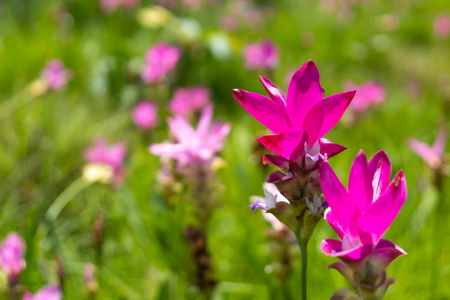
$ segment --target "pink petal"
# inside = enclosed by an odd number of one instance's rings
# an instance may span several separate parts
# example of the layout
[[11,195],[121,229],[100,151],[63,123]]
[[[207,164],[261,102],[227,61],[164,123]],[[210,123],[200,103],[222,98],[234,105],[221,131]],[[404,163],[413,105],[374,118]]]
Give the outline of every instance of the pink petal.
[[349,194],[354,204],[356,204],[360,212],[364,212],[367,208],[372,202],[373,197],[372,178],[371,179],[366,157],[362,149],[358,154],[353,162],[349,178],[348,189]]
[[325,116],[323,110],[319,109],[314,110],[313,108],[306,116],[303,123],[302,128],[307,132],[308,136],[308,145],[312,147],[321,136],[320,135],[321,129],[323,125]]
[[361,230],[372,234],[374,244],[377,244],[394,220],[406,200],[406,180],[402,171],[400,171],[385,191],[363,214],[358,220],[358,224]]
[[280,171],[276,171],[269,174],[269,175],[265,181],[265,182],[270,183],[274,183],[278,181],[283,180],[286,176],[287,175]]
[[208,105],[208,106],[204,108],[201,114],[198,125],[196,131],[196,133],[199,139],[204,140],[206,137],[211,126],[212,117],[213,113],[213,105]]
[[257,139],[263,146],[277,154],[287,159],[289,159],[294,150],[295,150],[301,141],[303,137],[303,130],[298,128],[292,128],[280,134],[272,135],[267,135]]
[[267,154],[263,156],[263,164],[270,164],[275,166],[285,171],[289,170],[289,161],[286,159],[280,156]]
[[364,259],[371,253],[373,249],[373,245],[367,244],[359,245],[350,249],[346,250],[342,250],[342,242],[337,240],[331,239],[327,239],[321,242],[320,247],[324,254],[329,256],[336,257],[347,260],[352,261],[360,261]]
[[282,107],[286,107],[286,101],[284,96],[282,92],[268,79],[261,76],[260,75],[260,80],[271,99],[277,103]]
[[233,93],[234,98],[239,101],[242,106],[255,118],[275,134],[281,133],[291,127],[291,125],[287,115],[286,116],[285,108],[281,106],[277,103],[266,97],[255,93],[249,92],[243,90],[235,89]]
[[408,144],[412,151],[413,151],[418,155],[432,168],[438,168],[442,161],[442,159],[438,153],[433,150],[430,146],[416,139],[412,138],[408,139]]
[[334,127],[338,122],[351,102],[355,94],[355,90],[350,92],[342,93],[333,95],[326,98],[313,107],[308,113],[302,126],[310,135],[310,132],[305,128],[306,124],[306,120],[319,120],[323,118],[323,122],[320,129],[319,138],[323,137],[326,133]]
[[320,153],[323,155],[327,154],[327,157],[328,159],[342,152],[343,151],[348,149],[348,147],[345,147],[341,145],[332,143],[332,142],[324,138],[321,138],[319,141],[320,145],[320,149],[321,149]]
[[287,101],[287,111],[290,120],[295,127],[301,127],[307,113],[313,107],[323,99],[323,89],[320,85],[319,79],[320,75],[316,66],[312,60],[311,60],[306,63],[295,73],[290,82],[288,90]]
[[355,213],[356,206],[354,204],[350,199],[345,188],[339,180],[335,174],[327,160],[320,165],[319,179],[323,194],[338,223],[341,225],[341,229],[345,232],[351,227],[351,221]]
[[398,257],[402,256],[407,254],[403,249],[386,239],[381,239],[375,249],[371,256],[370,260],[373,267],[377,269],[377,272],[381,273],[383,271],[387,268],[390,263]]
[[432,147],[433,151],[437,154],[442,157],[444,154],[446,144],[448,136],[447,132],[444,127],[442,127],[439,132],[437,136],[436,140]]
[[338,235],[342,240],[344,233],[342,229],[341,226],[336,219],[331,209],[329,208],[328,207],[325,211],[324,215],[324,219],[330,224],[333,229]]
[[368,164],[369,168],[370,176],[372,178],[373,196],[373,202],[384,192],[387,187],[389,183],[391,168],[390,162],[388,157],[384,151],[378,151],[373,157]]

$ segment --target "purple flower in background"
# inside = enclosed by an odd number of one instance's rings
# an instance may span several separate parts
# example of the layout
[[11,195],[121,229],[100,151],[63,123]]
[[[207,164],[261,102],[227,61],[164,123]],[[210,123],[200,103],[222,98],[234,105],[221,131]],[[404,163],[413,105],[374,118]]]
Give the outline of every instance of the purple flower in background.
[[270,98],[258,94],[237,89],[233,90],[233,95],[250,114],[275,134],[263,136],[257,140],[267,148],[281,156],[265,155],[265,163],[270,163],[283,169],[287,169],[289,162],[297,162],[306,156],[306,167],[312,167],[319,159],[319,154],[329,157],[338,154],[346,148],[321,138],[336,125],[355,95],[355,91],[331,95],[323,100],[323,90],[319,82],[319,73],[313,61],[309,61],[296,72],[291,80],[286,98],[273,83],[263,77],[259,77]]
[[376,105],[382,103],[385,99],[385,90],[383,86],[373,81],[368,81],[358,86],[352,82],[347,82],[343,85],[345,90],[357,90],[357,93],[354,98],[350,107],[352,109],[357,112],[363,112],[371,106]]
[[42,78],[47,85],[48,89],[53,90],[59,90],[66,86],[71,77],[71,72],[64,68],[64,64],[61,60],[53,59],[48,62],[46,68],[42,72]]
[[2,270],[8,275],[10,282],[16,282],[19,278],[20,273],[25,269],[26,263],[24,259],[24,255],[26,248],[26,244],[18,234],[12,231],[3,241],[0,250],[0,265]]
[[97,139],[94,144],[94,146],[85,150],[84,155],[86,160],[90,163],[99,165],[103,165],[110,168],[112,172],[108,179],[112,186],[117,187],[121,185],[123,180],[125,171],[123,165],[127,150],[124,143],[117,143],[107,147],[106,141],[102,139]]
[[408,138],[408,145],[415,153],[421,157],[428,166],[432,169],[439,169],[444,163],[444,156],[445,148],[448,137],[446,130],[443,127],[439,132],[434,144],[430,146],[414,138]]
[[158,106],[156,103],[148,101],[141,101],[133,110],[132,114],[132,118],[137,127],[141,129],[148,129],[156,127],[158,120]]
[[176,47],[168,45],[167,43],[162,42],[157,44],[151,48],[147,51],[145,56],[146,60],[146,64],[143,71],[141,75],[142,80],[146,83],[153,83],[158,82],[163,80],[167,74],[175,68],[181,55],[181,50]]
[[320,173],[319,177],[322,190],[329,207],[325,212],[325,218],[342,240],[328,239],[323,241],[320,247],[326,255],[340,258],[344,262],[331,265],[344,275],[354,286],[362,284],[373,288],[386,284],[386,288],[394,282],[390,280],[385,283],[386,277],[385,268],[397,257],[406,254],[401,248],[382,237],[394,220],[405,202],[406,196],[406,182],[403,172],[399,171],[393,180],[389,183],[391,167],[388,157],[383,151],[377,152],[368,163],[362,149],[354,160],[350,173],[348,184],[348,190],[346,190],[333,171],[328,162],[324,162],[320,167]]
[[209,104],[202,112],[197,128],[195,130],[185,118],[179,115],[168,119],[169,128],[177,141],[170,143],[154,144],[149,147],[149,150],[152,154],[177,160],[179,167],[183,167],[189,164],[210,164],[216,153],[222,149],[226,138],[230,130],[230,124],[212,123],[213,106]]
[[279,53],[277,46],[272,42],[268,40],[265,40],[258,43],[249,44],[243,49],[244,55],[245,65],[247,69],[251,70],[262,69],[267,69],[271,70],[275,68],[278,64],[279,58]]
[[193,113],[202,109],[210,102],[210,93],[209,89],[201,86],[196,87],[180,88],[176,90],[169,104],[169,109],[173,115],[189,116],[193,114]]
[[37,293],[33,295],[29,291],[24,294],[23,300],[58,300],[62,299],[62,294],[61,289],[59,285],[55,284],[56,285],[50,285],[46,286],[38,291]]
[[450,33],[450,16],[446,15],[441,15],[436,18],[434,22],[434,31],[435,35],[441,38],[443,38],[447,37]]

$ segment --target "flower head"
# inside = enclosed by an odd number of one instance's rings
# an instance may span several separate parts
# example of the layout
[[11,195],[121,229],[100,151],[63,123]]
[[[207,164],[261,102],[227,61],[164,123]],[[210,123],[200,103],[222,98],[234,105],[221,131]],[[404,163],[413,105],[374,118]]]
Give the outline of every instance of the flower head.
[[208,88],[197,86],[193,86],[195,87],[180,88],[176,90],[170,102],[169,106],[169,110],[175,115],[189,116],[193,114],[193,113],[202,109],[210,102],[210,92]]
[[342,151],[346,148],[321,138],[336,125],[355,95],[355,91],[332,95],[323,100],[323,90],[319,82],[319,73],[313,61],[309,61],[300,68],[292,77],[286,98],[267,78],[259,77],[270,98],[258,94],[237,89],[233,90],[233,95],[248,112],[271,131],[275,135],[266,135],[257,140],[267,148],[282,157],[266,156],[265,163],[271,163],[281,168],[291,162],[297,162],[308,154],[310,159],[318,160],[319,154],[326,154],[328,158]]
[[230,124],[212,123],[213,106],[209,104],[202,112],[197,128],[195,130],[183,116],[176,116],[167,120],[171,132],[175,137],[176,142],[170,143],[154,144],[149,147],[149,150],[152,154],[177,160],[179,168],[189,164],[211,164],[213,159],[217,152],[223,148],[224,141],[230,130]]
[[94,164],[107,166],[112,169],[112,177],[109,182],[115,187],[120,186],[123,180],[124,174],[124,169],[123,164],[126,154],[127,150],[125,144],[121,143],[117,143],[108,147],[104,139],[97,139],[94,144],[94,146],[85,150],[84,155],[86,160],[90,163]]
[[59,285],[55,284],[56,285],[50,285],[46,286],[33,295],[29,291],[24,294],[23,300],[61,300],[62,298],[62,294],[61,289]]
[[357,291],[357,285],[361,288],[369,287],[370,291],[383,293],[388,286],[393,283],[391,279],[387,279],[385,269],[396,257],[407,254],[401,248],[382,237],[394,220],[406,200],[406,181],[402,171],[398,172],[393,181],[389,183],[391,168],[388,156],[382,151],[378,152],[368,163],[363,151],[360,151],[352,164],[347,191],[326,161],[320,167],[320,181],[322,190],[329,207],[325,212],[325,218],[342,240],[328,239],[323,241],[320,247],[326,255],[340,258],[343,262],[328,266],[336,269],[350,281]]
[[151,48],[147,51],[145,56],[146,60],[146,64],[143,71],[141,75],[142,80],[146,83],[153,83],[158,82],[163,80],[167,74],[175,68],[181,55],[181,51],[178,47],[171,46],[163,42],[157,44]]
[[140,1],[141,0],[101,0],[101,8],[105,11],[111,11],[116,9],[120,7],[121,6],[123,6],[129,9],[130,9],[137,5]]
[[434,32],[438,37],[443,38],[447,37],[450,33],[450,16],[446,15],[441,15],[436,18],[434,22]]
[[408,144],[411,149],[412,150],[423,159],[426,164],[432,169],[437,169],[441,167],[444,163],[444,153],[446,144],[448,137],[446,130],[443,127],[439,132],[434,144],[430,146],[414,138],[408,139]]
[[268,40],[265,40],[258,43],[254,43],[247,45],[244,49],[244,54],[245,64],[246,68],[250,70],[263,69],[267,69],[271,70],[275,68],[278,64],[279,58],[278,49],[276,45],[272,42]]
[[70,71],[64,68],[64,64],[61,60],[53,59],[48,62],[46,68],[42,72],[41,76],[44,81],[47,85],[48,89],[53,90],[59,90],[66,86],[66,85],[70,79],[71,75]]
[[3,241],[0,248],[0,265],[2,269],[9,277],[10,281],[16,281],[21,272],[25,269],[26,263],[24,259],[24,255],[26,248],[25,242],[23,240],[17,233],[11,231]]
[[355,96],[350,107],[352,109],[357,112],[363,112],[371,106],[376,105],[382,103],[385,99],[385,90],[383,86],[373,81],[369,81],[364,83],[359,86],[356,85],[352,82],[348,82],[344,84],[344,89],[349,90],[356,90],[359,92]]
[[137,127],[141,129],[148,129],[153,128],[157,125],[158,121],[158,107],[156,103],[148,101],[141,101],[134,109],[132,113],[132,118]]

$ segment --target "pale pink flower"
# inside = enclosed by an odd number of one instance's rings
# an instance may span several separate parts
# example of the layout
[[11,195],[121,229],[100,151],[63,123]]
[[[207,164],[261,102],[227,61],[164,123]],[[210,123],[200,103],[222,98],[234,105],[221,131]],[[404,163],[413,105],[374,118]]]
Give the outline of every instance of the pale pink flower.
[[204,87],[198,86],[193,86],[195,87],[180,88],[176,90],[169,104],[169,109],[172,113],[176,115],[189,116],[198,111],[204,108],[210,101],[210,93],[209,89]]
[[217,152],[223,149],[224,141],[230,130],[230,124],[212,123],[213,106],[209,104],[202,112],[197,128],[195,130],[184,117],[178,115],[167,120],[171,132],[175,137],[176,141],[173,143],[154,144],[149,147],[149,150],[152,154],[177,160],[179,168],[192,164],[201,164],[210,165]]
[[113,171],[113,176],[111,179],[111,183],[114,187],[118,187],[122,184],[124,177],[125,170],[123,165],[127,150],[125,144],[120,142],[112,145],[108,147],[104,139],[97,139],[94,144],[94,146],[85,150],[84,154],[85,158],[89,163],[106,165],[111,167]]
[[156,103],[148,101],[141,101],[134,109],[132,113],[132,118],[137,127],[141,129],[148,129],[156,127],[158,123],[158,106]]
[[102,10],[107,11],[111,11],[116,9],[122,6],[126,8],[130,9],[136,6],[140,1],[141,0],[101,0],[101,6]]
[[146,52],[146,64],[143,71],[141,75],[142,80],[146,83],[153,83],[161,81],[165,78],[167,74],[175,68],[181,55],[181,51],[178,47],[171,46],[163,42],[162,42],[155,45]]
[[447,37],[450,33],[450,16],[446,15],[441,15],[436,18],[434,22],[434,31],[435,35],[441,38],[443,38]]
[[26,250],[26,245],[22,238],[15,232],[12,232],[4,239],[0,248],[0,265],[2,269],[8,276],[10,281],[16,282],[20,274],[26,267],[26,263],[24,259],[24,254]]
[[363,112],[367,110],[371,106],[378,105],[385,100],[385,89],[382,85],[377,83],[373,81],[369,81],[364,83],[359,86],[349,81],[344,84],[344,89],[349,90],[356,90],[357,92],[351,104],[350,108],[357,112]]
[[64,68],[64,64],[61,60],[53,59],[48,62],[46,68],[43,70],[41,78],[45,81],[47,85],[50,90],[59,90],[66,86],[71,77],[71,72]]
[[414,138],[408,138],[408,145],[416,154],[420,156],[427,165],[432,169],[437,169],[441,167],[444,163],[444,156],[445,148],[448,137],[446,130],[443,127],[439,132],[434,144],[430,146]]
[[48,285],[41,289],[35,294],[34,295],[28,291],[24,294],[23,300],[61,300],[62,298],[62,293],[61,289],[59,285],[55,284],[56,285]]
[[204,1],[205,0],[182,0],[183,4],[191,9],[195,10],[200,8],[203,5]]
[[243,49],[244,55],[245,65],[247,69],[251,70],[262,69],[267,69],[271,70],[275,68],[278,64],[279,58],[279,51],[276,45],[272,42],[268,40],[265,40],[258,43],[249,44]]

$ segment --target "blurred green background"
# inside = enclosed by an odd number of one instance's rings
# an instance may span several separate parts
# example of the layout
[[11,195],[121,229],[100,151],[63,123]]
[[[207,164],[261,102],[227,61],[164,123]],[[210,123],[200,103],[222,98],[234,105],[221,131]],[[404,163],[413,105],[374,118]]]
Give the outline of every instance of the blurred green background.
[[[144,26],[138,17],[141,9],[156,4],[145,0],[135,8],[103,12],[97,0],[10,0],[0,2],[0,109],[5,110],[27,104],[7,115],[0,114],[0,239],[15,230],[27,241],[26,268],[22,274],[22,284],[35,291],[45,284],[57,281],[57,260],[62,259],[65,273],[64,299],[84,299],[89,297],[82,275],[83,265],[89,261],[97,266],[98,299],[201,299],[192,282],[194,265],[189,259],[191,251],[182,233],[184,211],[182,201],[171,209],[162,196],[156,177],[160,166],[158,158],[148,153],[147,147],[152,142],[161,142],[168,137],[165,119],[169,114],[165,107],[177,86],[204,85],[211,89],[216,118],[233,124],[222,155],[227,165],[218,173],[224,186],[220,208],[215,211],[208,226],[208,242],[218,283],[214,299],[283,299],[282,286],[275,276],[267,231],[270,227],[261,214],[248,209],[250,195],[262,195],[262,183],[273,168],[264,168],[254,159],[255,139],[266,133],[265,128],[250,116],[231,95],[232,88],[238,88],[265,94],[257,76],[264,75],[282,89],[287,90],[286,74],[312,58],[317,64],[326,96],[344,91],[342,84],[348,79],[358,83],[374,80],[386,86],[386,99],[384,103],[367,111],[354,122],[345,117],[326,137],[350,148],[330,161],[343,183],[347,180],[351,162],[361,148],[369,158],[382,148],[389,154],[394,172],[404,169],[408,184],[408,198],[401,212],[385,236],[409,253],[398,259],[388,268],[388,275],[398,280],[388,291],[384,299],[450,299],[450,225],[449,180],[445,178],[443,191],[436,190],[424,162],[407,147],[406,139],[411,136],[432,144],[440,126],[448,126],[450,111],[450,36],[440,37],[434,33],[433,22],[437,16],[450,13],[448,0],[416,0],[242,1],[260,13],[260,21],[252,25],[248,19],[241,20],[234,32],[221,29],[219,20],[231,12],[235,1],[214,1],[194,10],[180,3],[168,9],[175,21],[156,27]],[[97,183],[88,184],[81,179],[84,164],[83,151],[100,135],[110,142],[124,141],[128,148],[125,184],[117,189]],[[329,225],[322,219],[309,245],[309,299],[327,299],[337,289],[349,285],[339,273],[326,267],[337,260],[322,254],[318,246],[323,239],[336,236]],[[179,45],[184,53],[170,85],[155,88],[143,84],[137,71],[143,63],[145,50],[162,40]],[[74,74],[66,89],[29,100],[23,90],[39,76],[47,61],[59,57]],[[246,71],[241,51],[245,44],[267,38],[274,41],[280,49],[280,65],[272,72]],[[130,111],[142,98],[160,103],[161,125],[146,135],[137,130],[130,117]],[[300,287],[299,250],[293,244],[292,255],[297,267],[285,285],[298,300]],[[100,256],[93,245],[93,227],[100,213],[103,217],[103,251]],[[67,202],[59,211],[54,201]]]

